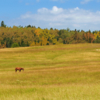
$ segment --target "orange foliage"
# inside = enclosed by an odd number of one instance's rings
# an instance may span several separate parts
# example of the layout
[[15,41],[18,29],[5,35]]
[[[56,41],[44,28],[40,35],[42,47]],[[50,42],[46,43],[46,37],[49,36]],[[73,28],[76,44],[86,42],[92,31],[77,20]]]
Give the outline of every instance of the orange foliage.
[[41,28],[40,30],[39,28],[35,30],[35,34],[39,37],[39,36],[41,32]]

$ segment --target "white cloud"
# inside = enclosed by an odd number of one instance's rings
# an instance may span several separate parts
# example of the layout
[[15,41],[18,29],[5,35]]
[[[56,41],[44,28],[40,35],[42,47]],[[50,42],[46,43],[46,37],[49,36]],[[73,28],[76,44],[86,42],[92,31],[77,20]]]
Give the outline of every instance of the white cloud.
[[84,0],[80,2],[82,3],[80,4],[86,4],[91,1],[93,0]]
[[99,25],[100,27],[100,11],[94,12],[92,12],[88,10],[84,10],[77,7],[72,9],[67,9],[59,8],[55,6],[53,6],[52,9],[44,8],[39,9],[38,8],[37,13],[33,14],[31,12],[25,13],[27,14],[22,15],[17,19],[13,20],[13,24],[15,21],[15,25],[20,25],[25,26],[30,24],[34,26],[34,24],[37,28],[38,26],[42,28],[51,28],[51,27],[59,29],[66,29],[67,27],[71,29],[77,29],[90,30],[88,29],[93,30],[98,30],[100,29]]
[[55,14],[63,12],[63,9],[62,8],[58,8],[55,6],[54,6],[51,11],[51,13]]

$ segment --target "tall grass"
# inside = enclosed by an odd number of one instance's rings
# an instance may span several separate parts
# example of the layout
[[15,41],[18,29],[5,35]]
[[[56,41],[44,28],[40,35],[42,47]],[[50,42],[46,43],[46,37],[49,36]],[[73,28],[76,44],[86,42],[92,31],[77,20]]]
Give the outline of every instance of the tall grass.
[[[47,46],[43,46],[16,48],[12,48],[0,49],[0,100],[99,100],[100,98],[100,48],[100,44],[70,44],[66,45],[59,45]],[[23,67],[25,70],[21,72],[17,72],[17,73],[14,71],[15,67]]]

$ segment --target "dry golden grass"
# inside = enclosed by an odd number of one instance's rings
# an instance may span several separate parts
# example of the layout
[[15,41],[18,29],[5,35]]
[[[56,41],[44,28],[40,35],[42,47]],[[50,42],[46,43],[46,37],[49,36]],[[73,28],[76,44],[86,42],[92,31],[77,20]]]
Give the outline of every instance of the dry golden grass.
[[[12,48],[0,49],[0,100],[99,100],[100,98],[100,49],[100,44],[70,44],[66,45],[60,45],[42,46],[30,47],[16,48]],[[15,73],[17,72],[14,71],[15,67],[23,67],[25,70],[20,73],[20,72]]]

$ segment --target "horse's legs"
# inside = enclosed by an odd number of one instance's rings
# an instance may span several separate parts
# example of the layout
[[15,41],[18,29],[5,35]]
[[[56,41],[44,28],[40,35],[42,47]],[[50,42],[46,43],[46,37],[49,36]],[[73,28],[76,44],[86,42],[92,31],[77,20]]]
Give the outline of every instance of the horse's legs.
[[21,70],[18,71],[21,72]]

